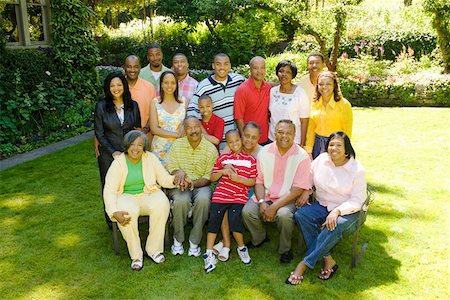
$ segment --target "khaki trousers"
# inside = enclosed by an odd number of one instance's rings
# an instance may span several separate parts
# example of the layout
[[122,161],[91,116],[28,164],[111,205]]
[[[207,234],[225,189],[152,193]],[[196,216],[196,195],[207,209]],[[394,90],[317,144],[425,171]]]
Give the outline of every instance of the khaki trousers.
[[203,186],[205,187],[195,188],[193,191],[187,190],[182,191],[178,189],[173,189],[169,191],[173,201],[173,209],[172,207],[174,236],[178,242],[182,243],[185,239],[185,235],[184,228],[187,222],[187,219],[189,208],[192,204],[193,216],[193,227],[191,230],[189,237],[189,241],[196,245],[200,244],[202,238],[204,225],[208,218],[210,204],[212,193],[210,186]]
[[[281,254],[290,250],[291,248],[292,235],[295,224],[293,216],[295,209],[295,204],[292,203],[278,209],[274,219],[277,224],[280,238],[278,252]],[[259,213],[259,205],[250,199],[245,205],[242,211],[243,222],[251,234],[251,240],[254,245],[260,244],[266,237],[266,230],[264,226],[264,222]]]
[[136,195],[128,194],[121,194],[117,201],[117,207],[119,211],[127,211],[131,219],[130,223],[124,226],[117,223],[123,237],[126,242],[131,259],[141,259],[143,255],[138,227],[138,219],[140,215],[149,216],[149,233],[146,244],[145,249],[149,256],[163,253],[165,228],[170,209],[168,198],[161,190],[150,194],[141,193]]

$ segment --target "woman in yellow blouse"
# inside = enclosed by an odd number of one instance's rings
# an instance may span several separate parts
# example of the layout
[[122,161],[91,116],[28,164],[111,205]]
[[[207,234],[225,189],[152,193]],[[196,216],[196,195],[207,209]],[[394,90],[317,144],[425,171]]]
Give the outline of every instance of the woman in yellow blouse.
[[342,131],[351,139],[353,121],[352,108],[350,102],[343,98],[335,72],[325,71],[319,74],[314,100],[311,106],[309,124],[307,133],[305,150],[312,155],[314,160],[320,153],[327,152],[325,147],[328,136],[335,131]]

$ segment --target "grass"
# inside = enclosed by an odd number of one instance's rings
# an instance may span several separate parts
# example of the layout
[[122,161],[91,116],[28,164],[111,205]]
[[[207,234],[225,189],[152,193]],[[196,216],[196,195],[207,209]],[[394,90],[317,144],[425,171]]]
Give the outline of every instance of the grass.
[[307,272],[305,282],[299,287],[286,286],[283,281],[299,260],[299,256],[288,266],[280,266],[276,252],[276,232],[273,225],[269,230],[272,240],[268,245],[250,252],[254,262],[248,267],[244,266],[233,251],[231,261],[220,264],[212,274],[204,274],[201,258],[173,257],[166,251],[167,263],[157,266],[146,259],[142,272],[132,272],[129,268],[129,257],[122,240],[120,256],[113,255],[110,231],[104,225],[97,167],[89,141],[1,172],[0,201],[0,298],[11,299],[138,298],[161,299],[237,299],[292,299],[301,297],[307,299],[372,299],[395,298],[448,299],[449,259],[449,200],[450,149],[448,130],[450,126],[450,110],[434,108],[384,108],[362,109],[356,108],[353,141],[359,159],[367,169],[368,182],[376,188],[375,199],[360,237],[369,240],[368,250],[356,270],[350,270],[351,241],[348,237],[335,247],[333,254],[341,267],[333,280],[322,282],[316,278],[321,266]]

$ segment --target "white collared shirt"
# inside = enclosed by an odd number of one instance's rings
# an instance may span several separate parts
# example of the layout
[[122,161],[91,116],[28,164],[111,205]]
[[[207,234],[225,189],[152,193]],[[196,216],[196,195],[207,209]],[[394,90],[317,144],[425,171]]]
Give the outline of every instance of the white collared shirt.
[[360,210],[366,198],[366,194],[367,186],[365,176],[365,169],[356,159],[350,158],[348,162],[342,166],[335,166],[327,153],[321,153],[312,163],[311,169],[313,182],[316,189],[316,199],[322,206],[326,206],[329,212],[336,208],[340,210],[341,215],[345,215],[354,213]]

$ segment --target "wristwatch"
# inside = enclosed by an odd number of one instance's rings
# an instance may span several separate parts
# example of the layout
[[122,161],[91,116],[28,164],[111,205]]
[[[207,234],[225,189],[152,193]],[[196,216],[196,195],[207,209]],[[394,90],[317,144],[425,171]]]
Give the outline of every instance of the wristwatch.
[[263,199],[258,200],[258,203],[261,204],[265,202],[266,201],[262,198]]

